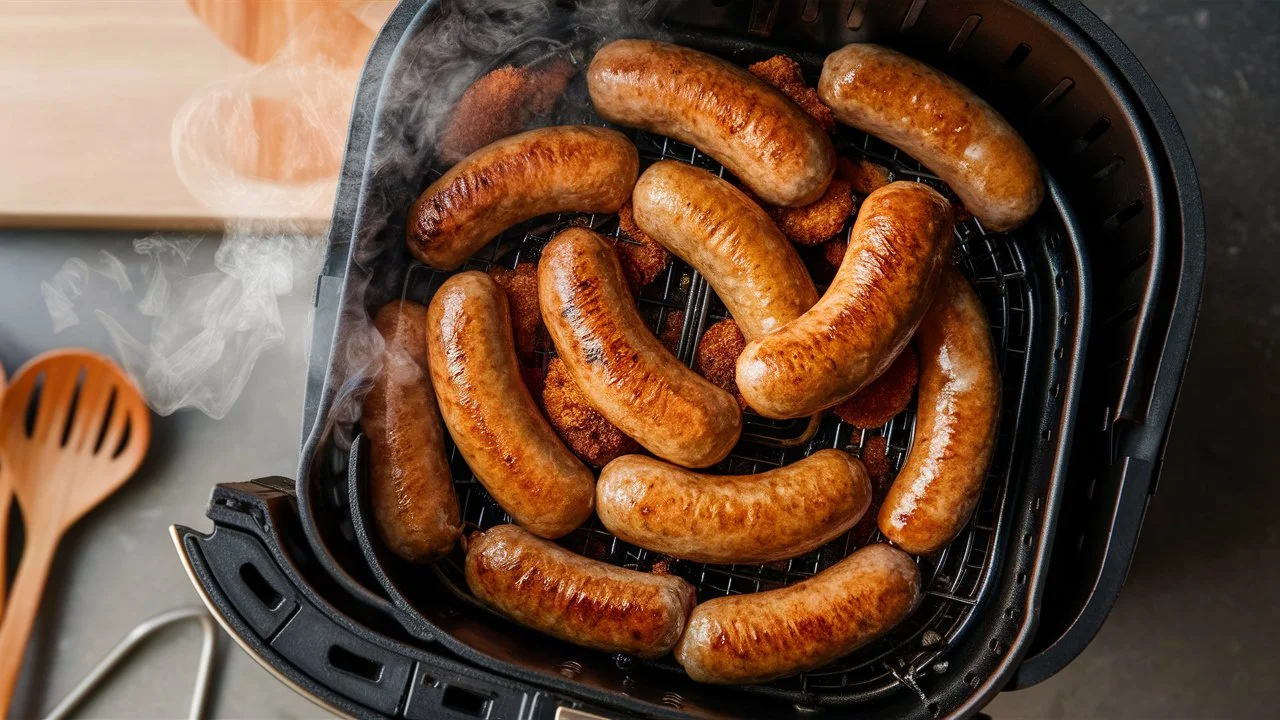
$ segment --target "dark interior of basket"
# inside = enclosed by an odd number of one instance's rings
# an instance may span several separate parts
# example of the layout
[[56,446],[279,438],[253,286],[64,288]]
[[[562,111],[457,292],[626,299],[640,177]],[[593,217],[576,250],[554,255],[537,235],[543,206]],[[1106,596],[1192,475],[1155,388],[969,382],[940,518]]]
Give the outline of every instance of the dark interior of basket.
[[[983,94],[1016,124],[1066,191],[1096,255],[1104,255],[1099,302],[1119,312],[1098,313],[1096,334],[1122,364],[1140,334],[1147,279],[1159,254],[1152,240],[1152,207],[1142,151],[1123,109],[1090,64],[1030,12],[999,0],[964,2],[883,1],[770,3],[700,0],[682,3],[666,14],[666,30],[679,41],[747,64],[783,51],[801,61],[812,81],[826,52],[850,41],[876,41],[897,47],[949,71]],[[1020,428],[1030,407],[1040,410],[1041,383],[1028,383],[1075,349],[1036,344],[1037,324],[1059,320],[1038,299],[1076,281],[1028,257],[1064,254],[1054,241],[1065,237],[1059,212],[1049,201],[1029,226],[1009,234],[986,233],[974,219],[958,225],[955,263],[974,285],[986,306],[1003,376],[1004,402],[999,442],[978,510],[960,537],[938,556],[920,559],[927,597],[918,611],[889,635],[821,669],[741,691],[797,705],[868,702],[898,692],[925,697],[917,678],[929,673],[946,674],[948,654],[974,640],[972,627],[995,610],[988,600],[998,585],[1013,583],[1007,548],[1009,517],[1031,511],[1021,503],[1022,469],[1034,443],[1054,440]],[[346,451],[326,440],[303,472],[323,550],[358,583],[390,596],[404,612],[422,616],[431,627],[487,656],[623,692],[636,691],[637,682],[665,687],[664,702],[678,708],[700,693],[669,658],[651,662],[583,650],[515,626],[479,607],[467,594],[456,554],[433,570],[403,564],[380,548],[360,548],[352,523]],[[369,312],[395,296],[427,303],[444,275],[412,262],[402,246],[404,215],[410,201],[443,168],[431,166],[411,183],[364,189],[383,199],[390,212],[357,228],[354,254],[365,292],[350,295]],[[861,456],[870,438],[883,435],[889,462],[896,472],[910,447],[914,418],[911,408],[883,427],[858,429],[827,416],[812,439],[795,445],[804,421],[772,421],[747,413],[742,442],[713,472],[753,472],[784,465],[821,448],[836,447]],[[807,578],[878,536],[871,516],[843,538],[800,558],[764,566],[720,566],[676,561],[671,569],[697,586],[699,600],[778,587]],[[704,279],[675,259],[663,275],[641,291],[637,305],[655,331],[680,312],[678,358],[689,364],[702,331],[727,313]],[[463,267],[482,270],[534,260],[553,233],[571,224],[586,224],[609,236],[618,234],[614,216],[568,215],[535,220],[506,232]],[[594,518],[561,542],[582,555],[645,571],[660,557],[611,537]],[[942,186],[917,163],[877,140],[843,128],[836,137],[841,153],[871,157],[901,178]],[[456,483],[465,521],[474,528],[510,521],[458,457],[454,457]],[[692,148],[654,135],[630,132],[645,165],[662,158],[690,162],[723,174],[721,166]],[[405,114],[381,113],[374,134],[404,132]],[[391,68],[387,87],[411,76],[412,54]],[[414,41],[432,42],[429,11]],[[528,364],[543,368],[552,350],[543,348]],[[359,480],[363,462],[350,463]],[[347,317],[338,322],[339,345]]]

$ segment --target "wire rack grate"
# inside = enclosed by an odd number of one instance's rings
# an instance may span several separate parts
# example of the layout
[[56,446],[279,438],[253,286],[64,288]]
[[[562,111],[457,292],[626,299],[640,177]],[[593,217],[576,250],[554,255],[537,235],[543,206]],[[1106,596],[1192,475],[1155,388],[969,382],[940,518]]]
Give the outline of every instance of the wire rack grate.
[[[993,462],[974,518],[958,538],[937,556],[918,558],[926,588],[926,598],[916,613],[885,637],[825,667],[758,688],[786,692],[835,689],[875,697],[904,685],[914,688],[917,674],[931,671],[942,654],[962,635],[994,578],[998,519],[1008,498],[1022,395],[1026,384],[1026,360],[1032,329],[1031,299],[1019,234],[988,234],[974,218],[957,224],[955,262],[982,298],[990,320],[1004,382],[1004,416]],[[696,586],[699,600],[782,587],[808,578],[862,546],[881,539],[874,525],[874,505],[865,520],[843,537],[801,557],[765,565],[712,565],[675,560],[617,540],[595,518],[560,541],[563,545],[586,556],[633,569],[648,570],[659,560]],[[743,439],[730,456],[708,472],[750,474],[788,464],[823,448],[838,448],[862,457],[870,438],[882,435],[893,475],[902,467],[912,442],[916,414],[913,406],[880,428],[856,428],[827,414],[809,439],[801,441],[809,421],[777,421],[746,413]],[[704,329],[728,315],[702,276],[675,257],[666,270],[637,296],[639,310],[656,334],[672,312],[684,312],[676,356],[689,365]],[[613,215],[565,214],[511,228],[465,263],[462,269],[486,271],[496,266],[511,268],[522,262],[536,262],[543,247],[557,231],[576,224],[628,242]],[[922,181],[949,193],[943,184],[917,163],[884,143],[847,129],[836,141],[842,153],[862,155],[890,169],[893,179]],[[454,447],[449,450],[464,522],[481,529],[512,521],[472,475]],[[723,167],[693,147],[653,134],[631,132],[644,166],[663,158],[687,162],[726,177]],[[414,264],[406,276],[404,297],[426,304],[447,274]],[[467,592],[458,555],[440,564],[445,578],[461,592]],[[555,351],[543,342],[526,362],[532,369],[543,370]],[[642,661],[618,656],[618,663],[627,666],[640,662],[664,671],[681,672],[670,660]]]

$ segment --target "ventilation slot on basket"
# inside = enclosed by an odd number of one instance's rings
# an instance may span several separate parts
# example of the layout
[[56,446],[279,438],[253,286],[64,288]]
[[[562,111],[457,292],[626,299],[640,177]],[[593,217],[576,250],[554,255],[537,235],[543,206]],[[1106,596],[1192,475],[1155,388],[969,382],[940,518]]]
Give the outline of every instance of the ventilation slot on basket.
[[335,669],[375,683],[382,677],[383,665],[354,653],[340,646],[335,645],[330,647],[328,654],[328,663]]
[[268,610],[275,610],[279,608],[284,599],[282,595],[274,589],[253,563],[243,563],[239,569],[239,576],[251,593],[261,601]]
[[445,708],[460,714],[476,717],[486,717],[491,702],[491,698],[455,685],[450,685],[445,688],[441,700],[441,705]]
[[859,30],[865,20],[867,0],[855,0],[846,21],[847,28],[853,30]]
[[1031,53],[1032,47],[1024,43],[1020,43],[1011,54],[1009,58],[1002,64],[1001,70],[1005,72],[1011,72],[1017,69],[1027,58]]
[[1134,200],[1105,220],[1102,227],[1103,232],[1109,234],[1116,231],[1127,222],[1141,213],[1144,207],[1144,203],[1140,200]]
[[1124,158],[1115,155],[1109,162],[1089,177],[1089,181],[1096,183],[1104,180],[1125,164]]
[[802,22],[809,23],[816,21],[819,13],[820,0],[806,0],[802,8],[801,14],[800,18]]
[[1100,117],[1074,142],[1071,150],[1072,154],[1080,154],[1103,135],[1112,126],[1108,117]]
[[927,3],[927,0],[914,0],[904,16],[900,28],[900,32],[905,33],[911,29],[917,22]]
[[1062,79],[1039,103],[1032,112],[1033,115],[1038,115],[1046,112],[1052,108],[1059,102],[1073,89],[1075,84],[1073,79],[1068,77]]
[[978,14],[971,14],[967,18],[958,31],[948,48],[948,54],[953,54],[960,50],[970,38],[979,26],[982,20],[982,16]]

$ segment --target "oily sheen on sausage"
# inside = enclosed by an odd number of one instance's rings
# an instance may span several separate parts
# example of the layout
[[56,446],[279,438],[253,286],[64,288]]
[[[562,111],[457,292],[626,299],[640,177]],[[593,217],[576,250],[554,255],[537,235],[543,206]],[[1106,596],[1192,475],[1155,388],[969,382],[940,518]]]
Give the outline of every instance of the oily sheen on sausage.
[[740,392],[754,410],[767,417],[791,418],[809,415],[842,402],[880,375],[908,342],[931,300],[939,277],[949,257],[954,237],[951,205],[940,193],[918,182],[895,182],[872,192],[863,203],[851,234],[847,250],[831,285],[815,306],[769,335],[750,341],[736,363],[736,380]]
[[953,540],[972,516],[992,457],[999,425],[1001,385],[989,324],[981,302],[967,281],[950,267],[944,273],[933,302],[916,332],[920,361],[919,395],[914,441],[903,468],[896,477],[878,515],[878,525],[885,537],[910,553],[921,554],[936,552]]
[[426,340],[427,309],[417,303],[397,300],[384,305],[374,316],[374,326],[385,341],[381,368],[363,402],[361,428],[370,445],[369,496],[378,533],[388,548],[404,559],[416,562],[432,562],[447,554],[460,536],[462,527],[458,502],[444,445],[444,431],[428,371]]
[[542,537],[558,538],[579,526],[591,514],[594,504],[594,479],[592,473],[565,446],[538,409],[520,375],[507,300],[503,291],[489,275],[473,271],[452,275],[437,292],[428,307],[427,332],[429,367],[444,422],[468,466],[497,502],[524,528]]
[[1021,226],[1034,214],[1044,197],[1044,186],[1038,162],[1023,139],[994,108],[958,81],[902,53],[875,44],[851,44],[830,54],[825,60],[818,87],[819,95],[840,122],[876,136],[905,151],[943,179],[988,230],[1003,231]]
[[830,139],[810,116],[780,92],[739,67],[717,57],[688,48],[658,41],[625,39],[605,44],[595,55],[587,72],[588,92],[597,111],[605,120],[671,137],[694,146],[725,166],[758,196],[774,205],[803,206],[821,197],[835,172],[835,153]]
[[580,556],[553,543],[538,538],[513,525],[502,525],[469,536],[465,572],[467,583],[473,594],[488,606],[522,624],[549,635],[606,652],[620,652],[646,658],[659,657],[669,652],[680,636],[695,599],[693,586],[679,577],[630,570]]

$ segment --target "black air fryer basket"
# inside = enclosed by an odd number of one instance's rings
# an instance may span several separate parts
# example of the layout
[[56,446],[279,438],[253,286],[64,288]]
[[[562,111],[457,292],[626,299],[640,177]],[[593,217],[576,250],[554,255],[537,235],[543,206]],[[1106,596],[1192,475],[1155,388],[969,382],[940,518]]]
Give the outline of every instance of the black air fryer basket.
[[[175,527],[174,540],[202,596],[241,645],[286,683],[339,713],[413,718],[734,717],[928,717],[973,714],[1001,690],[1035,683],[1057,672],[1083,650],[1106,618],[1123,582],[1155,480],[1198,308],[1203,260],[1203,227],[1194,170],[1176,123],[1139,64],[1102,23],[1074,0],[676,0],[619,11],[589,2],[405,2],[390,17],[373,48],[357,96],[324,269],[317,288],[315,330],[304,422],[308,430],[297,482],[273,478],[216,487],[210,504],[211,535]],[[369,375],[370,311],[396,297],[426,303],[445,275],[413,262],[402,244],[409,203],[442,169],[430,161],[431,136],[464,86],[493,67],[555,56],[583,64],[602,39],[651,33],[746,64],[782,52],[798,59],[813,80],[825,54],[851,41],[871,41],[895,47],[953,74],[989,100],[1023,133],[1044,166],[1050,194],[1033,222],[1011,234],[988,233],[972,218],[957,226],[956,262],[986,304],[1004,381],[1004,407],[996,453],[977,512],[961,536],[938,556],[919,559],[927,593],[920,609],[892,633],[823,668],[763,685],[718,687],[693,683],[670,658],[653,662],[587,650],[527,630],[490,613],[469,596],[460,574],[460,551],[434,567],[408,566],[381,547],[363,493],[367,458],[356,411]],[[716,472],[753,472],[788,463],[826,446],[863,455],[872,436],[884,436],[891,466],[900,467],[911,444],[915,418],[909,409],[883,428],[862,431],[828,417],[811,439],[802,440],[803,424],[746,417],[743,440]],[[869,523],[809,555],[769,566],[715,566],[675,561],[671,569],[695,584],[700,600],[782,586],[811,576],[877,536]],[[679,327],[678,356],[688,364],[704,329],[727,314],[702,277],[677,260],[639,296],[640,313],[655,327]],[[463,267],[480,270],[535,259],[552,233],[574,223],[617,234],[615,216],[566,215],[533,220],[506,232]],[[646,571],[657,557],[612,537],[594,519],[561,542],[587,556]],[[843,128],[835,137],[841,153],[871,157],[901,178],[942,186],[917,163],[880,141]],[[482,528],[509,520],[455,455],[456,485],[467,525]],[[724,171],[690,146],[630,130],[645,164],[664,157]],[[578,79],[561,105],[556,122],[597,123]]]

